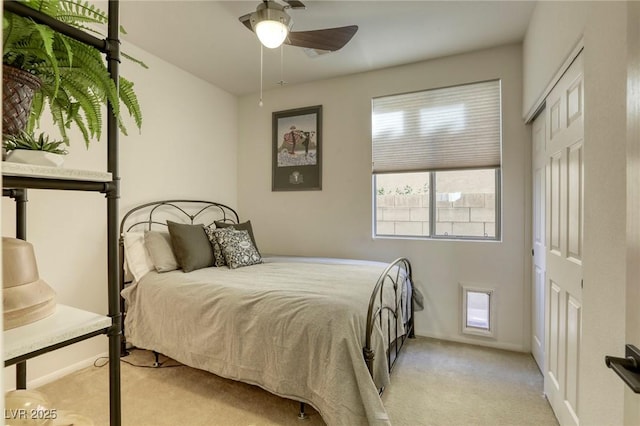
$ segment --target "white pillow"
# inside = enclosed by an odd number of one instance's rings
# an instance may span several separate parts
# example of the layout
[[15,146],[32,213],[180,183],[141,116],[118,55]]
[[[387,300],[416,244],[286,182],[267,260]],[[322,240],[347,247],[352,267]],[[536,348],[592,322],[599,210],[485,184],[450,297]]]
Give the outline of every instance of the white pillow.
[[147,249],[144,243],[144,232],[127,232],[124,236],[124,250],[127,269],[133,276],[134,280],[138,281],[147,273],[155,269],[154,265]]

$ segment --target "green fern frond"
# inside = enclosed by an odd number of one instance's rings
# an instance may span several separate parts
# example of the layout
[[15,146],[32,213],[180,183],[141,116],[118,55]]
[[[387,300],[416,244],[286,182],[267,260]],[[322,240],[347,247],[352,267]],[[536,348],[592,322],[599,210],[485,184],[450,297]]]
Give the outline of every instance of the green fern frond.
[[[69,141],[67,130],[74,125],[81,131],[87,147],[92,138],[100,139],[103,125],[102,115],[106,103],[110,104],[120,129],[126,135],[126,130],[121,117],[121,104],[125,105],[128,113],[134,120],[137,127],[141,128],[142,118],[140,106],[132,83],[122,77],[118,88],[107,71],[104,56],[96,49],[56,32],[27,18],[17,16],[5,11],[3,22],[3,63],[25,69],[42,80],[41,90],[34,95],[33,106],[27,126],[31,130],[38,125],[46,103],[65,143]],[[99,28],[108,22],[108,15],[99,8],[86,0],[18,0],[25,5],[82,30],[103,36]],[[147,64],[125,53],[120,54],[125,58],[147,69]]]
[[33,21],[22,19],[13,14],[5,13],[3,23],[3,54],[6,53],[7,47],[12,45],[22,40],[27,36],[28,37],[33,30]]
[[34,92],[34,95],[32,101],[31,110],[29,116],[28,122],[25,130],[29,132],[33,132],[34,128],[39,124],[39,117],[41,117],[44,106],[44,98],[41,91]]
[[146,69],[150,68],[142,61],[127,54],[123,52],[121,52],[121,56],[141,66]]
[[45,26],[37,24],[30,19],[20,17],[6,12],[5,17],[8,23],[3,32],[3,63],[21,68],[29,71],[29,67],[35,63],[46,61],[55,62],[56,58],[53,56],[52,49],[54,34],[53,30]]
[[45,25],[39,24],[33,25],[40,35],[40,39],[43,43],[44,49],[48,56],[53,56],[53,51],[54,31],[49,27]]
[[17,56],[5,55],[4,63],[8,65],[12,65],[30,72],[39,77],[40,77],[38,70],[45,68],[50,75],[49,81],[53,84],[53,88],[52,92],[54,97],[57,92],[59,84],[59,73],[58,62],[55,55],[48,55],[44,49],[40,46],[38,41],[31,39],[30,43],[24,42],[16,43],[11,54]]
[[25,5],[46,14],[50,16],[55,16],[58,12],[60,8],[60,0],[21,0]]
[[74,49],[71,44],[69,39],[65,36],[61,36],[56,39],[56,50],[59,49],[58,45],[61,44],[64,48],[64,52],[61,56],[66,59],[69,66],[73,66]]
[[67,126],[65,126],[65,114],[63,111],[63,109],[58,106],[50,98],[49,108],[50,108],[54,123],[56,124],[63,140],[64,140],[67,145],[69,144],[69,137],[67,133]]
[[78,115],[75,115],[72,119],[73,122],[81,132],[85,141],[85,145],[88,149],[89,145],[89,142],[91,138],[84,119]]
[[[50,88],[44,85],[39,93],[37,91],[33,101],[39,96],[47,100],[54,125],[57,127],[63,139],[68,146],[69,144],[69,138],[66,131],[67,128],[66,123],[66,118],[68,114],[68,100],[66,99],[66,95],[64,91],[60,90],[55,98],[51,96]],[[33,131],[33,125],[38,123],[40,116],[34,117],[33,110],[27,128],[27,130]]]
[[61,13],[57,16],[59,20],[64,16],[71,16],[75,22],[92,22],[104,24],[108,23],[108,15],[100,9],[86,1],[78,0],[60,0],[60,7]]
[[81,79],[91,87],[96,95],[101,96],[103,100],[107,100],[115,105],[116,112],[119,112],[118,102],[118,94],[114,83],[106,69],[101,55],[97,55],[93,52],[82,51],[78,50],[75,59],[75,63],[73,67],[69,67],[70,72],[78,72],[78,79]]
[[137,127],[140,129],[142,125],[142,115],[141,110],[137,96],[133,88],[135,84],[124,78],[120,78],[119,93],[120,98],[122,102],[125,106],[130,116],[134,118]]
[[[102,126],[102,107],[103,103],[100,98],[90,91],[87,91],[85,86],[81,85],[76,79],[70,78],[65,78],[64,72],[61,76],[63,80],[62,85],[63,89],[71,100],[78,103],[82,112],[87,120],[87,127],[91,136],[99,140],[101,136]],[[84,141],[88,144],[90,141]]]

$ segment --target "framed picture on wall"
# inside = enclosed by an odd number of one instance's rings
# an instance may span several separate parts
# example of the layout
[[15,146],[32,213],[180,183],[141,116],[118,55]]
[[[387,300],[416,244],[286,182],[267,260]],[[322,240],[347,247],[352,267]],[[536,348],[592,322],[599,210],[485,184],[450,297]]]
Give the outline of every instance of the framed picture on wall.
[[322,105],[273,112],[272,119],[273,144],[272,151],[272,191],[288,191],[321,190]]

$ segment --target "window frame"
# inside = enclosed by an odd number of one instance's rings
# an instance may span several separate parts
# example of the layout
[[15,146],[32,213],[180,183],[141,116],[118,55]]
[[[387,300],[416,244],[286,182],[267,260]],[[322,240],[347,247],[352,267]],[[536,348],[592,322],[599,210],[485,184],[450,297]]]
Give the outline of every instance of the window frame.
[[[482,168],[447,170],[436,170],[422,172],[429,174],[429,235],[377,234],[377,216],[378,212],[377,199],[377,176],[383,173],[372,173],[372,194],[373,198],[372,215],[372,235],[374,239],[405,239],[438,240],[477,241],[498,242],[502,241],[502,181],[501,177],[502,173],[502,166],[494,168]],[[495,171],[495,236],[489,237],[454,235],[436,235],[437,210],[436,176],[438,172],[448,171],[481,170],[489,170],[492,169]],[[399,175],[404,173],[401,172],[397,173],[387,173]],[[416,172],[406,172],[409,173],[418,173]]]

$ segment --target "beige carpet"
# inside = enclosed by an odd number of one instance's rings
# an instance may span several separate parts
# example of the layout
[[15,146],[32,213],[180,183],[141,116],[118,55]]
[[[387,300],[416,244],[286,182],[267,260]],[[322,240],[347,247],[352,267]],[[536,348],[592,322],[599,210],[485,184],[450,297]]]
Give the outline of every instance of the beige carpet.
[[[392,374],[392,384],[384,391],[383,398],[393,425],[557,425],[556,419],[542,393],[542,377],[530,355],[446,342],[424,338],[409,340]],[[208,373],[182,366],[173,368],[149,368],[135,367],[122,362],[122,424],[129,426],[155,426],[270,425],[324,425],[318,413],[308,406],[309,419],[304,422],[297,419],[298,403],[277,397],[257,387],[224,379]],[[108,425],[108,367],[86,368],[40,388],[52,402],[52,407],[74,411],[92,418],[96,426]],[[154,361],[150,352],[135,350],[125,361],[148,366]],[[173,361],[167,360],[165,366],[177,364]]]
[[392,374],[392,382],[383,395],[383,400],[394,425],[499,425],[530,426],[557,425],[557,421],[543,393],[543,378],[531,355],[422,338],[412,340],[400,358]]

